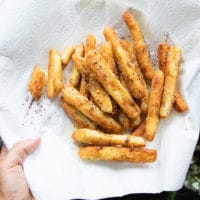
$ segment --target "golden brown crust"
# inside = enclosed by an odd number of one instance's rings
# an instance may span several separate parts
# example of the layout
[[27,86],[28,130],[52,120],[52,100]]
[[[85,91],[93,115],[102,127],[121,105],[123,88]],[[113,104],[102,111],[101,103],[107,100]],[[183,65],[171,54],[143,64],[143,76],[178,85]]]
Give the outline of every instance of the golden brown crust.
[[154,137],[158,126],[159,120],[159,116],[160,104],[163,88],[164,79],[164,75],[162,71],[160,70],[156,70],[153,77],[151,87],[150,98],[148,110],[147,116],[146,120],[145,131],[144,137],[148,140],[152,141]]
[[136,58],[133,46],[133,44],[127,40],[123,39],[122,40],[121,38],[120,43],[122,47],[127,53],[127,54],[131,61],[133,63],[137,66],[139,66]]
[[116,76],[117,77],[119,76],[118,73],[117,67],[113,56],[112,46],[110,42],[108,41],[103,43],[102,43],[99,48],[99,51],[102,56],[109,66],[111,67],[112,71]]
[[64,65],[67,66],[75,50],[75,48],[73,46],[69,46],[65,48],[61,54],[61,60]]
[[145,141],[142,137],[138,137],[130,135],[124,134],[125,135],[113,134],[107,134],[97,130],[92,130],[88,129],[84,128],[86,129],[79,129],[73,132],[72,137],[77,143],[88,145],[110,146],[114,146],[119,145],[133,148],[134,147],[144,147],[145,145]]
[[[165,43],[161,44],[160,44],[158,48],[158,57],[159,67],[163,72],[166,77],[166,71],[167,55],[170,48],[170,45]],[[177,112],[183,112],[188,110],[188,106],[186,102],[184,100],[182,96],[178,90],[176,88],[174,95],[174,102],[173,106]]]
[[60,101],[60,104],[63,109],[67,115],[68,115],[78,128],[85,128],[96,129],[96,126],[94,122],[92,121],[87,117],[79,111],[73,106],[69,104],[65,101],[63,97],[62,97]]
[[164,74],[165,76],[165,74],[167,59],[168,52],[170,48],[170,45],[166,43],[161,43],[163,44],[159,44],[158,51],[158,61],[160,70],[162,70]]
[[121,110],[120,111],[120,112],[118,116],[118,120],[122,127],[124,131],[126,131],[130,129],[130,121],[127,115]]
[[116,161],[123,161],[139,163],[148,163],[153,162],[157,160],[157,151],[153,149],[144,149],[140,148],[136,149],[132,149],[125,147],[110,147],[106,146],[102,147],[96,146],[92,146],[90,147],[82,147],[80,148],[78,153],[80,157],[80,158],[90,160],[97,160]]
[[104,35],[107,41],[110,41],[112,45],[113,51],[124,80],[126,83],[133,97],[140,99],[144,97],[144,88],[143,84],[142,84],[137,72],[136,71],[136,65],[133,63],[131,61],[127,53],[122,47],[116,33],[112,27],[106,27],[104,30]]
[[60,92],[63,87],[62,76],[62,66],[61,61],[60,54],[57,50],[53,49],[52,48],[49,52],[49,57],[48,74],[47,92],[47,96],[50,98],[52,98],[54,97]]
[[174,94],[174,103],[173,105],[176,111],[179,112],[184,112],[188,110],[188,106],[187,104],[180,93],[179,91],[178,93],[177,89]]
[[176,85],[178,77],[179,69],[179,65],[181,61],[181,49],[175,46],[171,46],[169,51],[168,54],[167,59],[166,70],[165,71],[166,75],[164,83],[164,87],[162,96],[160,112],[160,117],[164,118],[168,117],[172,109],[172,106],[174,102],[174,94],[176,89]]
[[99,82],[103,85],[106,90],[118,104],[127,115],[131,118],[136,118],[140,113],[140,112],[139,108],[130,95],[120,82],[116,77],[102,57],[100,53],[94,50],[89,52],[86,56],[86,61],[88,68],[92,71]]
[[[72,70],[70,74],[70,77],[69,82],[72,86],[77,87],[80,81],[81,77],[80,70],[79,72],[78,67],[79,63],[75,62],[77,61],[75,58],[74,60],[72,55],[73,65],[73,66]],[[78,45],[75,48],[75,52],[74,54],[78,55],[82,57],[83,57],[84,53],[84,46],[82,43]]]
[[134,46],[136,57],[144,77],[151,80],[153,76],[154,72],[153,67],[151,62],[149,53],[148,52],[147,45],[146,45],[143,37],[139,26],[137,22],[133,16],[129,11],[125,11],[123,15],[123,18],[129,29],[131,33],[131,35],[134,41]]
[[88,74],[84,73],[83,73],[81,77],[80,89],[80,93],[84,96],[88,98],[89,98],[89,91],[88,86],[89,78]]
[[143,74],[142,74],[138,64],[137,61],[134,51],[133,46],[129,41],[125,40],[120,40],[120,42],[125,51],[127,52],[129,57],[131,61],[136,67],[135,69],[138,76],[144,88],[144,96],[141,100],[141,106],[140,104],[141,112],[141,113],[145,114],[147,112],[149,99],[149,94],[146,83],[144,79]]
[[94,76],[95,75],[91,74],[90,73],[89,80],[88,88],[93,100],[103,112],[110,113],[112,113],[113,109],[112,104],[110,97],[103,87],[102,86]]
[[72,105],[93,121],[100,125],[103,129],[109,132],[118,133],[121,131],[121,126],[111,117],[105,114],[96,106],[85,97],[79,93],[76,89],[71,86],[65,86],[65,87],[62,91],[63,98],[64,98],[66,102]]
[[145,122],[142,122],[139,126],[138,128],[133,131],[132,135],[137,136],[141,136],[142,137],[145,132]]
[[32,74],[31,79],[29,83],[29,89],[31,93],[35,100],[39,100],[42,94],[42,92],[45,82],[45,75],[43,71],[37,66],[35,66],[33,71]]
[[141,121],[141,116],[139,116],[135,119],[132,119],[130,123],[131,123],[131,127],[133,128],[137,128],[140,124],[142,120]]
[[96,39],[94,35],[90,34],[88,36],[87,34],[85,49],[85,55],[91,50],[95,49],[96,43]]

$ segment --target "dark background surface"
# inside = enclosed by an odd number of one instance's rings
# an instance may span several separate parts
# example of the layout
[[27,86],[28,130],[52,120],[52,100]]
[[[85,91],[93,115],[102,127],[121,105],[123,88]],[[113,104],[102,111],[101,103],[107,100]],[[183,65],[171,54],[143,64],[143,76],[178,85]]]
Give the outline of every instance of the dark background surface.
[[[200,200],[200,197],[197,192],[193,192],[192,190],[188,190],[187,188],[183,187],[182,189],[176,192],[163,192],[159,194],[140,194],[128,195],[121,197],[109,198],[103,199],[106,200]],[[193,156],[200,158],[200,150],[198,149],[197,148]],[[0,151],[3,144],[3,143],[0,136]],[[200,143],[200,139],[199,142],[197,143]]]

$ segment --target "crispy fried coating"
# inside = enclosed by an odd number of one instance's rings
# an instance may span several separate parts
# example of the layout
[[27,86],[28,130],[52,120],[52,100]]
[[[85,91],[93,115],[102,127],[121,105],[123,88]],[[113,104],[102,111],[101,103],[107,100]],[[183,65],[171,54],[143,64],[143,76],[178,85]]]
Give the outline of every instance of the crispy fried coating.
[[131,118],[131,123],[130,121],[131,124],[132,129],[133,128],[137,128],[140,124],[142,120],[141,117],[141,116],[136,117],[138,118],[132,119]]
[[162,97],[160,111],[160,117],[164,118],[168,117],[172,109],[172,108],[174,101],[174,96],[176,88],[176,85],[178,77],[179,70],[179,66],[181,59],[181,49],[175,46],[171,46],[168,53],[167,60],[166,68],[165,72],[166,74],[164,83],[164,87]]
[[137,58],[136,58],[134,50],[133,45],[130,41],[123,39],[122,40],[121,38],[120,43],[122,47],[127,53],[127,54],[131,61],[133,63],[137,66],[139,66],[137,60]]
[[97,79],[103,86],[106,90],[118,104],[122,109],[129,117],[130,118],[135,118],[140,114],[140,110],[139,108],[132,98],[128,92],[116,77],[110,68],[102,57],[100,53],[94,50],[87,53],[86,58],[86,62],[88,67],[94,74]]
[[49,53],[49,57],[48,74],[47,91],[47,96],[50,98],[56,97],[59,92],[60,92],[63,87],[62,76],[62,66],[61,61],[60,54],[57,50],[53,49],[50,49]]
[[162,71],[158,69],[158,70],[155,71],[152,81],[151,88],[149,105],[148,110],[147,116],[146,120],[145,131],[144,137],[148,140],[152,141],[154,137],[158,126],[159,120],[159,115],[160,105],[163,88],[164,79],[164,75]]
[[177,89],[174,94],[174,103],[173,105],[176,111],[179,112],[184,112],[188,110],[188,106],[187,104],[180,93],[179,91],[178,93]]
[[131,135],[126,134],[122,135],[116,134],[107,134],[103,132],[96,130],[85,129],[87,128],[83,129],[79,129],[73,132],[72,137],[76,142],[87,145],[109,146],[114,146],[119,145],[127,147],[132,147],[130,148],[137,147],[144,147],[145,145],[145,140],[141,137],[139,137]]
[[108,41],[103,43],[102,43],[99,48],[99,51],[102,56],[109,66],[111,67],[112,71],[116,76],[117,77],[119,76],[118,73],[117,67],[114,59],[112,48],[112,44]]
[[125,40],[120,40],[120,42],[122,46],[127,53],[132,63],[134,63],[135,66],[137,66],[135,69],[138,76],[139,77],[144,88],[144,96],[141,100],[141,106],[140,104],[141,113],[145,114],[147,112],[149,99],[149,94],[146,83],[144,80],[143,74],[142,74],[138,64],[137,61],[134,50],[133,46],[129,41]]
[[29,89],[31,93],[35,100],[39,100],[42,94],[42,90],[43,90],[45,82],[45,73],[38,67],[40,66],[35,66],[33,71],[32,74],[31,79],[29,83]]
[[123,18],[131,33],[131,35],[134,41],[134,46],[136,57],[144,77],[151,80],[153,77],[154,72],[153,68],[148,51],[147,46],[142,35],[140,28],[137,22],[133,16],[129,11],[125,11],[123,15]]
[[96,39],[94,35],[90,34],[88,36],[87,34],[85,49],[85,56],[90,50],[94,50],[96,45]]
[[[80,86],[80,93],[86,97],[89,98],[89,86],[88,88],[89,80],[89,76],[90,76],[88,71],[86,67],[86,65],[83,65],[84,68],[85,66],[85,70],[81,72],[83,73],[81,74],[82,76]],[[90,50],[95,49],[96,41],[96,39],[94,35],[89,34],[88,36],[87,34],[85,49],[85,56]]]
[[[72,70],[70,74],[70,77],[69,82],[72,86],[77,87],[80,81],[81,75],[77,65],[78,65],[80,64],[76,62],[76,60],[75,58],[74,60],[72,55],[73,64]],[[78,45],[75,48],[75,53],[73,54],[76,54],[82,57],[83,57],[84,53],[84,46],[82,43]]]
[[88,160],[97,160],[114,161],[118,161],[122,162],[124,161],[138,163],[148,163],[153,162],[157,160],[157,151],[153,149],[147,149],[137,148],[133,149],[125,147],[120,147],[102,146],[104,147],[98,146],[91,146],[87,147],[82,147],[80,148],[78,153],[80,157],[80,158]]
[[96,106],[84,96],[80,94],[81,93],[71,86],[65,86],[65,87],[62,91],[62,95],[65,101],[75,107],[85,115],[93,121],[98,124],[106,131],[116,133],[120,133],[121,129],[121,127],[113,118],[109,116],[104,113]]
[[132,135],[137,136],[141,136],[142,137],[145,132],[145,122],[142,122],[132,133]]
[[87,117],[73,106],[69,104],[65,101],[63,97],[60,100],[60,104],[63,109],[67,115],[68,115],[78,128],[83,128],[96,129],[96,124]]
[[[166,68],[167,58],[168,52],[170,48],[170,45],[165,43],[163,43],[159,45],[158,50],[158,57],[159,67],[163,72],[166,77]],[[177,112],[183,112],[188,110],[188,106],[187,104],[178,90],[176,88],[174,95],[174,102],[173,106]]]
[[162,70],[164,74],[165,77],[166,64],[167,62],[167,55],[170,48],[170,45],[166,43],[161,43],[160,45],[159,43],[158,50],[158,61],[160,70]]
[[124,80],[126,83],[130,91],[132,96],[136,98],[140,99],[144,97],[144,87],[136,71],[136,67],[134,63],[132,63],[127,53],[122,47],[116,33],[112,27],[106,27],[104,30],[104,35],[106,39],[106,40],[111,42],[114,54],[121,72]]
[[120,112],[118,116],[118,120],[122,127],[124,131],[126,131],[130,129],[130,121],[127,115],[121,110],[120,111]]
[[61,54],[61,60],[64,65],[67,66],[75,50],[75,47],[71,46],[67,46],[63,51]]
[[89,91],[94,101],[102,111],[107,113],[111,113],[113,112],[113,108],[110,96],[108,94],[102,86],[96,79],[93,74],[90,74],[89,78],[89,82],[88,87],[89,85]]

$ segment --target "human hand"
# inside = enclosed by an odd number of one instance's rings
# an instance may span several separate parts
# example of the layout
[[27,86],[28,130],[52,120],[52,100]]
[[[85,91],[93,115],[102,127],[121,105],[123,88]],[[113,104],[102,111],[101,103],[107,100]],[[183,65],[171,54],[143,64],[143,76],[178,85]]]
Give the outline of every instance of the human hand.
[[34,198],[32,195],[28,185],[27,182],[26,178],[23,171],[23,163],[26,157],[31,153],[39,146],[40,142],[40,138],[35,138],[37,139],[30,139],[22,141],[19,142],[14,145],[8,153],[5,147],[3,147],[3,148],[0,155],[0,200],[34,200]]

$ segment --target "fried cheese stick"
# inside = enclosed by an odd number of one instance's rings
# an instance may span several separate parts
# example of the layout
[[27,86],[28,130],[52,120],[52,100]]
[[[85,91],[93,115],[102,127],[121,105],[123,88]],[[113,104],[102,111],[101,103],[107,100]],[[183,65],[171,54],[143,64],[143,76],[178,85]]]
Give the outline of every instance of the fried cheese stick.
[[62,91],[62,95],[65,101],[70,104],[77,108],[80,111],[86,116],[96,123],[100,125],[103,129],[109,132],[118,133],[120,133],[121,129],[121,126],[111,117],[102,112],[102,111],[84,96],[80,94],[81,93],[71,86],[67,85]]
[[97,130],[92,130],[88,129],[84,128],[86,129],[79,129],[73,132],[72,137],[77,143],[88,145],[108,146],[114,146],[119,145],[127,147],[132,147],[130,148],[137,147],[144,147],[145,145],[145,140],[141,137],[139,137],[131,135],[126,134],[122,135],[116,134],[107,134]]
[[131,33],[131,35],[134,41],[134,46],[136,57],[144,77],[151,80],[153,77],[154,72],[153,67],[151,62],[149,53],[148,52],[147,45],[146,45],[143,37],[139,26],[137,22],[133,16],[129,11],[125,11],[123,15],[123,18],[129,29]]
[[88,160],[97,160],[114,161],[118,161],[122,162],[124,161],[138,163],[150,163],[156,161],[157,157],[157,151],[153,149],[146,149],[138,148],[133,149],[125,147],[120,147],[102,146],[104,147],[98,146],[91,146],[87,147],[82,147],[80,148],[78,153],[80,157],[80,158]]
[[63,97],[60,100],[60,104],[63,109],[65,112],[73,121],[78,128],[83,128],[96,129],[96,126],[94,122],[92,121],[78,110],[73,106],[69,104],[65,101]]
[[52,48],[49,52],[49,57],[48,74],[47,91],[47,96],[50,98],[56,97],[59,92],[60,92],[63,87],[62,76],[62,66],[61,61],[60,54],[57,50],[53,49]]
[[141,82],[140,77],[138,77],[138,73],[136,72],[136,68],[135,64],[131,62],[131,60],[126,52],[121,45],[116,33],[112,27],[106,27],[104,30],[104,35],[106,39],[106,40],[111,42],[114,54],[121,72],[124,80],[126,83],[130,91],[132,96],[136,98],[140,99],[144,97],[144,87],[142,83]]
[[160,105],[163,88],[164,79],[164,75],[162,71],[158,69],[155,72],[152,80],[151,87],[150,97],[148,110],[145,127],[145,132],[144,137],[148,140],[152,141],[155,135],[158,125],[159,121],[159,117]]
[[[165,77],[166,75],[166,71],[165,73],[166,67],[167,57],[170,46],[170,45],[166,43],[163,43],[159,45],[158,50],[158,56],[159,68],[163,71],[164,75]],[[176,88],[174,96],[174,103],[173,105],[176,111],[179,112],[183,112],[188,110],[188,106],[187,104],[178,90]]]
[[45,82],[45,73],[38,67],[40,66],[35,66],[31,76],[31,79],[29,83],[29,89],[31,93],[35,100],[39,100],[42,94],[42,90],[43,90]]
[[166,76],[165,75],[164,87],[161,102],[160,113],[160,117],[164,118],[168,117],[172,109],[172,108],[174,101],[174,96],[176,89],[176,85],[178,77],[179,70],[179,66],[181,59],[181,49],[175,46],[171,46],[168,53],[167,58],[167,60],[165,72]]
[[88,52],[86,56],[86,62],[88,67],[94,74],[97,79],[103,86],[106,90],[112,97],[122,109],[128,116],[130,118],[136,118],[140,115],[140,110],[136,103],[134,101],[131,96],[128,92],[116,77],[98,51],[93,50],[93,51]]

